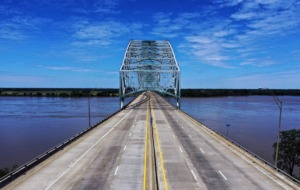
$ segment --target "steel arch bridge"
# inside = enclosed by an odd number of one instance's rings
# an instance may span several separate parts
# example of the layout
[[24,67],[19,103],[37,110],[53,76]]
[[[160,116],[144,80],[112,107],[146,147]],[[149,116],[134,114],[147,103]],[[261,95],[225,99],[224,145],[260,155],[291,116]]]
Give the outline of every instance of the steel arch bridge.
[[179,109],[180,105],[180,69],[175,57],[173,49],[169,41],[159,41],[137,40],[131,40],[128,45],[124,57],[123,62],[120,69],[120,87],[119,91],[120,97],[120,104],[122,109],[125,97],[133,94],[142,92],[147,91],[153,91],[165,94],[172,96],[176,99],[176,104]]

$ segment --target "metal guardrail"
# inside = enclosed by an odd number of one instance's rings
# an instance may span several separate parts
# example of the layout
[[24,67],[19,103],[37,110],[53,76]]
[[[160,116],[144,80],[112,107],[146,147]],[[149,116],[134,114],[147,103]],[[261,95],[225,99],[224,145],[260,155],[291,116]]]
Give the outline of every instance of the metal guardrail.
[[[285,176],[290,180],[300,186],[300,181],[294,177],[290,175],[284,171],[278,168],[277,168],[273,165],[267,161],[257,155],[246,148],[242,146],[236,142],[230,139],[222,134],[207,126],[196,118],[192,116],[186,112],[182,110],[180,110],[181,112],[190,117],[197,122],[222,137],[228,141],[241,149],[252,156],[260,161],[266,165],[277,171]],[[176,109],[178,109],[176,106],[169,102],[171,106],[172,106]],[[168,101],[165,97],[161,97],[164,98],[168,103]]]
[[[133,98],[131,101],[126,104],[123,108],[118,110],[92,126],[71,137],[54,147],[38,156],[27,163],[19,167],[15,170],[0,178],[0,188],[2,188],[20,176],[24,174],[32,168],[39,164],[54,154],[63,149],[68,145],[82,136],[88,132],[92,130],[109,119],[128,107],[136,98]],[[138,103],[134,104],[135,105]]]

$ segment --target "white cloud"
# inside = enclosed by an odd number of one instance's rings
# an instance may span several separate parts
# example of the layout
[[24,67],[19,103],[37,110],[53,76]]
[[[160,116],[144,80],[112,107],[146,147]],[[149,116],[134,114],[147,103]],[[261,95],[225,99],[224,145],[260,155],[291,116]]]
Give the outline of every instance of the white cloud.
[[10,40],[22,40],[26,38],[28,36],[24,34],[24,33],[14,29],[5,27],[0,27],[0,38]]
[[69,0],[65,1],[49,0],[36,0],[36,2],[28,1],[27,6],[32,6],[32,4],[37,4],[41,6],[48,6],[57,10],[66,12],[68,11],[78,13],[85,15],[96,14],[117,14],[121,12],[117,9],[121,1],[117,0],[95,0],[91,1],[83,0]]
[[190,32],[198,26],[197,21],[198,23],[198,18],[200,17],[200,13],[196,12],[186,13],[177,13],[179,14],[168,13],[158,12],[160,13],[155,13],[153,16],[154,26],[151,33],[154,35],[161,37],[170,38],[181,37],[185,35],[187,29]]
[[214,40],[208,37],[202,36],[190,36],[186,37],[186,40],[193,43],[198,43],[203,44],[212,43]]
[[42,18],[27,16],[22,15],[18,15],[7,19],[4,19],[0,20],[0,38],[10,40],[22,40],[32,36],[34,33],[38,33],[42,30],[41,28],[43,25],[51,23],[51,20]]
[[83,46],[106,46],[111,44],[111,42],[107,40],[89,40],[87,41],[75,41],[71,43],[71,45],[76,46],[82,47]]
[[221,30],[217,30],[216,32],[213,32],[213,35],[216,37],[225,37],[236,33],[236,30],[234,29],[225,29]]
[[236,13],[231,15],[231,17],[237,20],[245,20],[249,19],[247,20],[253,19],[257,17],[257,14],[252,12],[248,13]]
[[274,60],[271,58],[248,58],[250,59],[245,59],[244,61],[239,64],[242,65],[252,65],[262,67],[264,67],[273,65],[278,64],[278,61]]
[[139,33],[142,27],[142,25],[138,23],[134,23],[128,24],[115,21],[112,20],[99,22],[94,22],[94,23],[84,20],[80,20],[73,25],[73,32],[74,30],[73,36],[75,40],[72,44],[78,46],[82,45],[83,46],[104,46],[109,45],[115,40],[119,37],[129,34],[133,35]]
[[116,50],[116,46],[119,42],[119,40],[127,36],[133,36],[141,34],[141,30],[143,25],[139,23],[124,23],[113,20],[109,20],[98,22],[91,22],[79,17],[73,24],[72,29],[72,37],[71,48],[65,53],[74,59],[79,62],[86,62],[84,63],[100,61],[98,60],[104,55],[100,55],[98,49],[102,48],[102,53],[109,49],[111,49],[110,51]]
[[[199,62],[220,67],[229,67],[253,65],[253,66],[264,67],[281,63],[271,56],[273,50],[269,50],[272,44],[265,44],[264,40],[267,38],[271,39],[275,37],[284,36],[294,32],[299,32],[300,20],[300,3],[297,3],[296,0],[267,0],[266,1],[258,0],[249,1],[243,0],[227,0],[223,1],[217,1],[216,6],[203,15],[201,11],[188,14],[186,13],[156,13],[153,17],[155,25],[152,34],[162,37],[173,38],[180,38],[185,40],[178,46],[181,52],[195,57]],[[227,16],[218,13],[223,12],[230,12]],[[208,19],[201,19],[208,15],[212,17]]]
[[228,42],[220,43],[220,46],[224,48],[236,48],[240,47],[240,44],[239,44],[235,42],[229,42],[231,41]]
[[255,38],[258,36],[268,36],[278,34],[282,35],[286,35],[290,32],[292,32],[296,29],[297,31],[297,26],[300,26],[300,22],[299,18],[300,14],[299,10],[300,8],[300,4],[296,4],[296,0],[289,0],[283,1],[275,0],[271,0],[265,1],[257,0],[253,1],[251,6],[249,6],[249,2],[242,4],[242,8],[235,13],[230,16],[238,20],[241,19],[248,19],[246,25],[249,31],[244,34],[246,38],[250,39],[251,38]]
[[68,67],[62,66],[42,66],[45,68],[49,70],[64,71],[80,72],[94,72],[94,70],[83,68]]
[[225,62],[230,59],[230,57],[225,55],[224,56],[223,50],[222,43],[218,42],[217,39],[213,39],[212,37],[206,36],[187,36],[186,39],[189,43],[187,44],[192,48],[190,53],[202,62],[210,65],[229,68],[230,66]]
[[98,39],[108,39],[121,36],[130,32],[130,28],[126,25],[125,24],[114,21],[103,21],[105,22],[94,23],[90,23],[88,22],[76,24],[74,27],[75,32],[73,36],[78,39],[86,40],[93,39],[91,40]]
[[153,16],[153,20],[159,24],[170,24],[168,23],[172,22],[171,15],[172,17],[172,13],[168,13],[158,12],[160,13],[155,13]]
[[[214,36],[218,38],[218,42],[220,42],[221,50],[218,52],[222,52],[225,56],[228,53],[234,54],[236,53],[241,60],[240,65],[244,66],[248,65],[259,66],[269,66],[280,63],[280,61],[276,60],[273,56],[272,50],[269,49],[274,46],[271,41],[265,39],[283,38],[292,33],[299,33],[300,19],[299,21],[300,13],[300,3],[295,0],[255,0],[251,1],[237,0],[226,0],[224,1],[218,1],[217,3],[219,11],[226,9],[237,10],[229,15],[230,21],[225,29],[225,32],[217,32],[212,28],[208,29]],[[215,28],[219,25],[224,26],[223,22],[213,22],[212,24]],[[228,28],[232,30],[232,33],[228,32]],[[234,51],[228,51],[231,47]],[[225,54],[224,51],[226,47]]]
[[88,46],[81,46],[83,45],[77,46],[78,45],[73,45],[73,47],[69,50],[65,52],[65,54],[75,60],[80,63],[90,63],[95,62],[101,59],[101,55],[100,57],[99,52],[91,51],[86,47]]
[[[234,49],[240,46],[234,39],[226,39],[231,37],[237,33],[235,28],[229,25],[230,23],[229,19],[221,20],[217,18],[208,19],[203,19],[204,15],[200,12],[194,12],[192,13],[180,13],[176,14],[172,13],[156,13],[153,18],[156,24],[152,30],[152,34],[162,37],[173,38],[180,38],[184,40],[178,47],[180,48],[180,51],[192,56],[202,63],[222,67],[231,67],[227,62],[231,57],[224,53],[230,49]],[[211,12],[206,12],[205,16],[209,15],[213,15],[215,10],[210,8],[206,10]]]

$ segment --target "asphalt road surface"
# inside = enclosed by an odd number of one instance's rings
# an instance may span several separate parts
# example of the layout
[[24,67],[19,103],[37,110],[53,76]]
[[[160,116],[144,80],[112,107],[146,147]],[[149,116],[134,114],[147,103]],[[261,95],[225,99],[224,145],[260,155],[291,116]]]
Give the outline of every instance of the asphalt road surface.
[[2,189],[22,189],[26,190],[47,189],[125,189],[239,189],[300,189],[300,187],[292,184],[283,176],[279,174],[274,170],[264,165],[224,139],[172,106],[155,93],[148,92],[141,95],[131,103],[128,107],[86,134],[9,184]]

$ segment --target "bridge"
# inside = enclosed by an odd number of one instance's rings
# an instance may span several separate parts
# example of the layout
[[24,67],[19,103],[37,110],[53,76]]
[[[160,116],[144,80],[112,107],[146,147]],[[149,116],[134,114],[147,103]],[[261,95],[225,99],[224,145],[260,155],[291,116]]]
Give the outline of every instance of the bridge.
[[[205,126],[165,100],[159,93],[166,93],[175,92],[175,90],[171,91],[166,88],[157,90],[153,90],[159,83],[144,87],[132,88],[133,86],[125,85],[120,88],[126,88],[124,92],[132,93],[139,92],[140,94],[134,100],[110,117],[48,151],[44,154],[28,163],[4,178],[0,180],[3,189],[99,189],[207,189],[300,189],[299,184],[279,171],[232,142]],[[142,80],[147,74],[137,75],[138,81],[143,82]],[[121,79],[126,84],[131,77],[125,76]],[[157,73],[152,67],[148,67],[149,73]],[[153,76],[160,78],[157,74],[149,74],[152,82]],[[178,100],[178,91],[173,96]],[[123,92],[121,99],[125,97]],[[135,90],[130,92],[128,89]]]
[[180,108],[180,69],[178,64],[172,47],[169,41],[161,41],[131,40],[128,45],[124,57],[123,62],[120,69],[120,92],[119,90],[120,97],[120,104],[122,109],[124,102],[124,98],[131,95],[143,92],[148,90],[161,93],[166,94],[175,98],[177,107]]

